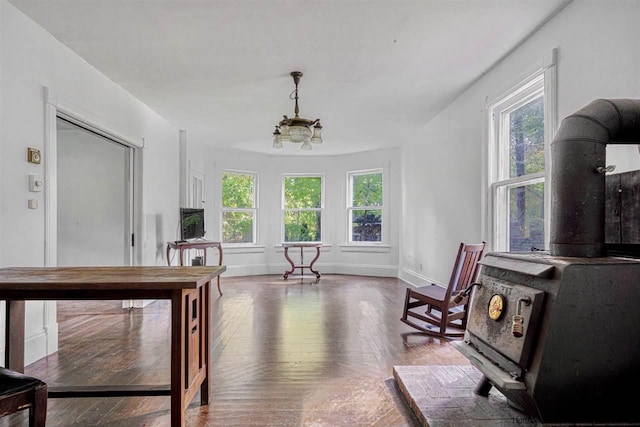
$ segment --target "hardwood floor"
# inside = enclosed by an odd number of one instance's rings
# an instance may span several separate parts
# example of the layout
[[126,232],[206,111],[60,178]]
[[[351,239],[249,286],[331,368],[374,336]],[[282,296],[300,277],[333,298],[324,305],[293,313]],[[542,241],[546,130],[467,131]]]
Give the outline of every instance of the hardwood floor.
[[[469,362],[445,341],[414,333],[400,319],[407,284],[397,279],[336,275],[324,275],[318,284],[313,278],[283,280],[278,276],[222,277],[222,298],[214,289],[212,304],[213,341],[211,351],[213,387],[210,405],[200,407],[198,395],[186,411],[187,426],[418,426],[417,421],[401,397],[392,378],[392,366],[397,365],[463,365]],[[51,384],[136,384],[164,384],[169,382],[169,304],[161,300],[142,309],[121,310],[119,301],[95,302],[58,302],[59,334],[59,352],[26,367],[26,373]],[[169,397],[49,399],[47,426],[169,426]],[[0,426],[24,425],[25,416],[0,418]]]

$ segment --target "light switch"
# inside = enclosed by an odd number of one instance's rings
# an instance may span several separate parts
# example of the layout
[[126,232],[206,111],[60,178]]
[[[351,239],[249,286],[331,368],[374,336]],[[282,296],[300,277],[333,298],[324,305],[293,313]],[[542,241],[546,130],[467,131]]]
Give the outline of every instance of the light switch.
[[29,175],[29,191],[32,192],[41,192],[43,189],[44,185],[42,179],[39,175],[35,175],[31,174],[33,175]]

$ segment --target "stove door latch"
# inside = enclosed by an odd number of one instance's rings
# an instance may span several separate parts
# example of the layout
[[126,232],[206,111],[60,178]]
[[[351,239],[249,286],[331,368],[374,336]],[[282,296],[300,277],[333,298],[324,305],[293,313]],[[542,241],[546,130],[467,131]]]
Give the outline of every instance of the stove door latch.
[[516,314],[512,317],[512,326],[511,330],[514,337],[519,338],[524,335],[524,319],[521,314],[521,310],[522,304],[529,306],[531,303],[531,298],[525,297],[518,300],[518,301]]
[[465,297],[468,297],[471,292],[473,287],[476,286],[481,286],[481,283],[474,282],[467,286],[467,288],[461,291],[457,294],[455,296],[453,300],[453,302],[457,304],[461,302]]

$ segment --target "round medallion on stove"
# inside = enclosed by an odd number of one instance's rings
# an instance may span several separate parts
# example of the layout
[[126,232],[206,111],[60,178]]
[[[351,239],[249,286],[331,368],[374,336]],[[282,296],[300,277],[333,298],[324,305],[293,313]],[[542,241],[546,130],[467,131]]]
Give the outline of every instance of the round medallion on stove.
[[505,304],[504,297],[499,294],[493,294],[489,301],[488,308],[488,314],[491,319],[495,321],[499,320],[502,316],[504,312],[505,308]]

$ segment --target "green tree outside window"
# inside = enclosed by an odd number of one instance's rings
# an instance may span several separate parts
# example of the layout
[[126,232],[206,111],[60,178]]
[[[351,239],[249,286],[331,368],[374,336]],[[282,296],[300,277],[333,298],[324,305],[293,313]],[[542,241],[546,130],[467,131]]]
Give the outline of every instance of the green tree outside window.
[[350,221],[351,225],[350,241],[381,241],[382,237],[382,217],[383,191],[382,172],[377,172],[373,173],[356,173],[350,175],[351,195]]
[[[523,176],[544,171],[545,167],[544,158],[544,97],[540,96],[509,113],[509,153],[510,167],[509,174],[510,178]],[[526,251],[533,247],[544,248],[544,182],[514,187],[509,190],[509,251]]]
[[255,243],[255,218],[256,214],[255,203],[255,175],[247,173],[225,172],[222,175],[222,235],[224,243]]
[[283,183],[283,210],[284,238],[284,242],[320,242],[322,238],[322,177],[318,176],[285,176]]

